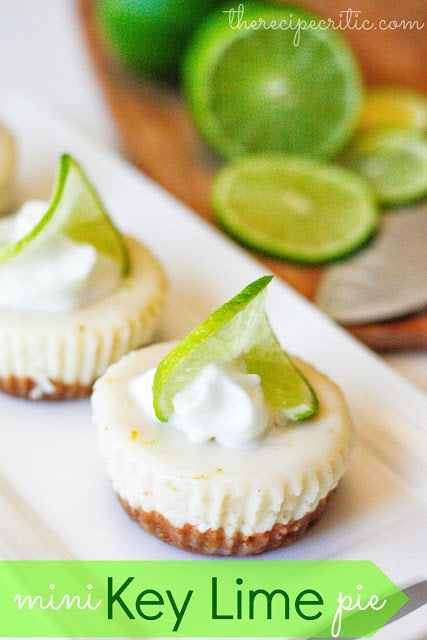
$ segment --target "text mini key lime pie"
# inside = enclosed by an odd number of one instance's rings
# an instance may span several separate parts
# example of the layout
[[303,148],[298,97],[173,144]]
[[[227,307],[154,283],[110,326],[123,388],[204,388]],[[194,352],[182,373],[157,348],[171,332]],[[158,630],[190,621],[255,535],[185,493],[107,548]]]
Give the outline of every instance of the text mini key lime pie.
[[265,289],[271,278],[267,275],[254,282],[216,311],[179,343],[156,344],[131,353],[115,364],[97,381],[92,399],[94,420],[98,428],[100,445],[114,488],[126,512],[145,529],[167,542],[196,553],[249,555],[272,549],[294,541],[321,516],[331,495],[344,473],[350,453],[352,422],[342,393],[334,383],[307,363],[287,355],[276,339],[264,310]]
[[147,343],[151,338],[162,308],[167,287],[164,271],[156,258],[137,240],[121,235],[113,224],[79,164],[69,154],[60,158],[59,173],[51,202],[29,201],[14,215],[0,221],[0,389],[9,393],[33,399],[56,399],[82,397],[90,394],[94,382],[110,364],[132,349]]

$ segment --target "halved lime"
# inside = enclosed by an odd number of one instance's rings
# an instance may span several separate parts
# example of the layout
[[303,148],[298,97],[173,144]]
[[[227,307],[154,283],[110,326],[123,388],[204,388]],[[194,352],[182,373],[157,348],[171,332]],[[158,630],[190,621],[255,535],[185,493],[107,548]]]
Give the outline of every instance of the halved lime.
[[162,361],[157,368],[153,384],[153,403],[156,414],[160,420],[165,421],[169,418],[173,410],[173,399],[176,393],[189,384],[206,364],[213,363],[241,362],[247,372],[258,374],[266,401],[272,408],[283,413],[289,419],[300,420],[313,414],[317,408],[317,399],[311,387],[282,348],[272,330],[264,310],[266,287],[271,280],[271,276],[264,276],[250,284],[234,297],[218,309],[184,338]]
[[241,3],[238,9],[223,10],[214,14],[199,29],[189,48],[183,64],[183,86],[188,105],[196,124],[208,143],[220,154],[227,157],[256,153],[281,153],[320,157],[330,156],[338,151],[349,138],[357,123],[361,98],[361,85],[358,68],[350,50],[341,36],[331,28],[324,28],[319,17],[298,7],[283,7],[261,4]]
[[402,129],[412,129],[422,131],[427,130],[427,98],[422,94],[406,87],[385,85],[371,88],[367,90],[362,102],[362,107],[358,124],[358,130],[364,131],[381,127],[390,127]]
[[270,255],[285,259],[308,263],[320,263],[342,257],[358,248],[374,233],[379,221],[379,214],[367,182],[348,169],[307,159],[265,156],[238,159],[221,169],[215,179],[212,196],[213,208],[221,225],[234,237],[244,244]]
[[53,195],[45,213],[31,231],[15,242],[0,245],[0,263],[12,258],[27,248],[53,234],[61,232],[77,243],[91,244],[98,251],[116,262],[120,267],[123,276],[129,270],[129,259],[125,243],[120,233],[111,220],[94,189],[79,164],[68,153],[60,157],[59,172]]
[[427,143],[419,132],[408,130],[380,129],[360,134],[355,138],[343,157],[345,164],[358,172],[370,182],[380,202],[385,205],[403,205],[419,199],[427,194]]

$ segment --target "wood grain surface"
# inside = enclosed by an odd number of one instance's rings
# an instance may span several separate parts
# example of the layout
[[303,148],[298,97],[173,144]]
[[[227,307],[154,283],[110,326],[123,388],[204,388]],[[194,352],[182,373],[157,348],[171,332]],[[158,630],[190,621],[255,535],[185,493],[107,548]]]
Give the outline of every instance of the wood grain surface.
[[[214,223],[209,197],[213,176],[219,162],[208,150],[192,124],[178,89],[172,86],[150,83],[139,78],[131,77],[112,61],[103,47],[93,16],[93,2],[89,0],[78,0],[81,23],[98,80],[121,138],[124,153],[131,162],[181,200],[210,223]],[[418,20],[422,23],[427,21],[423,7],[424,3],[418,0],[396,3],[385,0],[354,0],[351,4],[352,11],[361,13],[352,15],[352,28],[348,28],[345,33],[361,63],[366,83],[393,82],[427,90],[425,63],[427,56],[425,30],[391,29],[366,31],[354,28],[364,20],[369,20],[372,25],[379,25],[380,20],[399,22],[404,19]],[[379,350],[427,348],[427,311],[391,322],[345,327],[370,347]],[[309,299],[313,297],[322,271],[321,267],[305,267],[253,254],[262,263]],[[334,19],[337,25],[348,3],[337,0],[327,0],[323,2],[304,2],[306,6]]]

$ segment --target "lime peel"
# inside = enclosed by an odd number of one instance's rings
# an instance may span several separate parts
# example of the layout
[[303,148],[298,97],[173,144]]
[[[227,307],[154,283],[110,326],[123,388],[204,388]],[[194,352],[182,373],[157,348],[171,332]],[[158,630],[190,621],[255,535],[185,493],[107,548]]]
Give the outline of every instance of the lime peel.
[[119,263],[122,276],[126,275],[130,267],[128,252],[122,236],[109,217],[96,192],[80,165],[68,154],[64,154],[60,157],[58,175],[53,195],[44,215],[30,231],[16,242],[0,245],[0,264],[5,262],[15,257],[34,243],[56,233],[63,233],[74,242],[87,244],[91,244],[99,252]]
[[157,368],[153,383],[153,404],[156,415],[163,422],[167,421],[173,411],[173,397],[193,380],[206,364],[213,362],[238,362],[244,365],[247,372],[259,375],[266,402],[275,410],[280,412],[288,419],[299,420],[314,414],[317,409],[317,399],[313,390],[292,362],[289,356],[282,348],[272,330],[264,310],[266,288],[273,276],[263,276],[246,287],[238,294],[219,308],[185,337],[161,362]]

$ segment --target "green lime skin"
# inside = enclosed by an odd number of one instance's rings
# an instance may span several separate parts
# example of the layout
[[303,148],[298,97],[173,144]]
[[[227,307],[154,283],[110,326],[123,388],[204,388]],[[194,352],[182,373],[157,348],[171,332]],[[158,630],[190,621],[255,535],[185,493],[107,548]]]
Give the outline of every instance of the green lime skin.
[[221,4],[221,0],[98,0],[96,7],[97,23],[104,43],[111,56],[123,66],[135,72],[148,75],[155,79],[170,78],[176,77],[184,50],[196,27],[210,12]]

